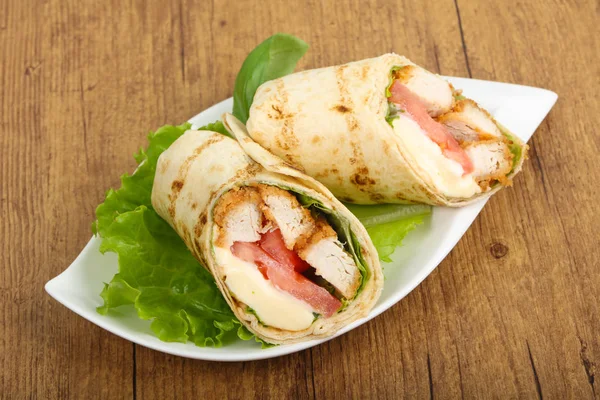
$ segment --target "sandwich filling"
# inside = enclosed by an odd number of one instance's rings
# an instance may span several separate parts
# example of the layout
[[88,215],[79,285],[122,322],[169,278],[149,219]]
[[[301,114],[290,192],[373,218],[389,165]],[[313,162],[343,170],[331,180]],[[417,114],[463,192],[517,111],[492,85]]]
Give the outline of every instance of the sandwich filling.
[[306,329],[318,318],[329,318],[341,310],[346,302],[352,300],[357,294],[364,278],[355,258],[342,242],[345,238],[341,238],[328,221],[324,213],[303,207],[297,197],[289,191],[265,183],[229,190],[219,200],[214,211],[213,247],[221,276],[237,305],[251,321],[251,313],[262,324],[270,327],[294,331]]
[[510,138],[505,135],[492,117],[472,100],[464,98],[454,91],[450,84],[438,76],[415,65],[392,68],[390,84],[386,91],[389,109],[386,119],[398,134],[415,150],[413,155],[428,172],[433,182],[445,195],[453,197],[468,197],[487,190],[496,184],[509,185],[511,181],[506,177],[513,169],[513,157]]

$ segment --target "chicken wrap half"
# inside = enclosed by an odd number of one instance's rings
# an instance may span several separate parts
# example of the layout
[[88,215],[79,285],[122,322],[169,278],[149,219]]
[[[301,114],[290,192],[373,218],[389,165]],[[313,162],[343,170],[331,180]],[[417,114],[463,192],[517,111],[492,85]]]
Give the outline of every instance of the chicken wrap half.
[[386,54],[379,57],[331,67],[300,72],[264,83],[256,92],[247,123],[249,134],[254,141],[292,165],[324,184],[341,200],[360,204],[417,202],[436,205],[461,206],[492,193],[511,183],[511,179],[521,168],[527,146],[502,126],[473,100],[465,98],[441,77],[422,68],[400,55]]
[[229,305],[241,323],[262,340],[275,344],[291,343],[329,336],[351,322],[367,315],[379,297],[384,280],[376,251],[364,227],[323,185],[285,164],[279,159],[258,146],[245,134],[243,125],[230,115],[226,122],[229,129],[242,139],[244,148],[235,140],[215,132],[205,131],[188,131],[173,143],[159,158],[152,193],[152,203],[157,213],[171,225],[183,239],[191,252],[211,273]]

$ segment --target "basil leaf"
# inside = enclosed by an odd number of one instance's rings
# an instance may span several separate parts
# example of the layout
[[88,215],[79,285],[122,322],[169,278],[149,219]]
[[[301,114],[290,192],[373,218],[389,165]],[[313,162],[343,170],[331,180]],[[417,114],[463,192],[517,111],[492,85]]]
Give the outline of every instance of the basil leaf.
[[234,93],[233,115],[245,124],[248,119],[250,107],[257,89],[262,83],[290,74],[294,69],[298,61],[308,49],[308,44],[296,37],[288,34],[278,33],[268,38],[253,50],[245,60],[238,74],[235,82]]

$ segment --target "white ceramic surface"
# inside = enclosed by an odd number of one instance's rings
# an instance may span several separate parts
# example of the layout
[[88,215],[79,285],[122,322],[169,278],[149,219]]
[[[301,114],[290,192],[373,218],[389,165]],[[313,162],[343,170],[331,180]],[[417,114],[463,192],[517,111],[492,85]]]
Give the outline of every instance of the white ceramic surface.
[[[239,341],[221,348],[201,348],[189,343],[165,343],[155,337],[149,328],[150,322],[138,319],[133,308],[119,315],[103,316],[96,312],[96,307],[103,303],[99,295],[103,287],[103,282],[109,282],[118,269],[116,254],[101,255],[98,250],[101,239],[93,237],[76,259],[64,272],[47,283],[45,289],[54,298],[68,308],[97,325],[115,334],[138,344],[163,352],[185,357],[208,360],[237,361],[271,358],[299,351],[320,344],[326,340],[313,341],[297,344],[279,346],[263,350],[255,341]],[[342,335],[382,313],[402,299],[430,274],[455,245],[477,216],[487,201],[483,200],[472,205],[459,209],[435,208],[431,219],[408,235],[403,246],[396,251],[391,264],[384,264],[386,280],[382,296],[367,318],[355,322],[338,332],[336,336]],[[528,140],[557,100],[557,95],[551,91],[531,87],[461,78],[447,78],[455,87],[463,89],[465,95],[476,100],[510,130],[524,140]],[[223,113],[232,110],[232,98],[210,107],[190,120],[197,127],[219,119]],[[531,168],[526,161],[524,168]]]

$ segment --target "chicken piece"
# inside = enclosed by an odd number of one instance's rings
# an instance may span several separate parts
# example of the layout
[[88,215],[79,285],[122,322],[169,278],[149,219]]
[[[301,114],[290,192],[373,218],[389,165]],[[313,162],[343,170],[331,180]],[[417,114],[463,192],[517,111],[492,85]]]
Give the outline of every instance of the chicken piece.
[[361,275],[353,258],[344,250],[343,246],[339,241],[335,232],[327,223],[323,218],[316,222],[316,227],[315,232],[305,243],[301,243],[302,248],[298,252],[299,256],[311,265],[315,270],[317,275],[321,276],[338,290],[341,295],[348,299],[352,299],[355,295],[361,281]]
[[433,117],[436,117],[447,112],[452,108],[453,102],[453,91],[451,85],[439,76],[417,66],[406,66],[394,72],[394,76],[422,101],[425,106],[429,115]]
[[[324,218],[315,220],[308,209],[302,207],[294,195],[282,189],[272,186],[260,184],[252,187],[246,187],[232,190],[224,194],[215,208],[214,219],[219,229],[216,243],[218,247],[228,248],[238,242],[258,242],[265,246],[264,239],[269,235],[263,235],[275,227],[279,229],[283,242],[281,246],[291,251],[307,263],[315,269],[315,273],[330,283],[347,299],[353,298],[360,283],[361,275],[353,259],[344,249],[342,244],[338,241],[336,232],[332,229]],[[268,254],[277,259],[275,255],[269,250]],[[299,266],[294,265],[293,270]]]
[[502,138],[503,136],[495,121],[486,111],[482,109],[472,100],[465,99],[458,102],[452,110],[438,118],[438,122],[442,123],[455,138],[459,143],[468,142],[473,142],[495,138]]
[[215,208],[214,217],[215,222],[219,228],[219,235],[216,243],[220,247],[228,247],[237,241],[244,242],[255,242],[261,239],[261,234],[267,230],[263,226],[263,215],[261,209],[262,201],[259,193],[255,188],[247,187],[231,190],[223,195]]
[[504,184],[506,176],[512,169],[512,155],[507,144],[503,141],[498,140],[494,141],[488,141],[476,143],[468,146],[465,149],[474,166],[474,170],[473,175],[478,182],[483,182],[483,187],[487,187],[492,180],[497,180]]
[[471,173],[473,169],[472,163],[463,149],[449,131],[441,124],[433,119],[427,112],[426,106],[421,99],[397,79],[390,88],[390,95],[389,100],[405,111],[399,117],[399,119],[408,118],[417,123],[421,130],[426,135],[441,148],[444,155],[448,158],[455,161],[461,165],[465,174]]
[[264,203],[263,211],[266,218],[274,222],[276,226],[280,229],[285,244],[288,249],[293,250],[298,240],[303,237],[309,235],[314,228],[314,220],[309,210],[301,206],[296,197],[284,190],[273,186],[261,185],[257,187]]

